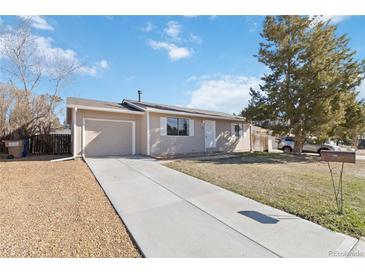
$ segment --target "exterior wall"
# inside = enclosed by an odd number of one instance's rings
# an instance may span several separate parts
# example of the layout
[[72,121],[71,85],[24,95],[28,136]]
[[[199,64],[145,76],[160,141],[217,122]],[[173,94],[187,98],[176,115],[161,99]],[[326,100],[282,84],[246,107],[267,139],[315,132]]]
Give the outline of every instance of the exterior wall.
[[[146,134],[145,127],[146,129],[145,120],[145,115],[138,115],[122,113],[107,112],[99,111],[84,110],[78,109],[76,116],[76,156],[82,156],[82,138],[83,140],[82,132],[82,128],[83,118],[111,119],[116,120],[120,120],[135,121],[135,138],[136,143],[135,144],[136,154],[146,154]],[[74,134],[74,132],[71,133]]]
[[[213,120],[204,118],[179,115],[174,115],[158,113],[150,113],[150,156],[178,154],[202,153],[206,151],[205,145],[204,120]],[[120,120],[135,121],[135,146],[136,154],[147,155],[147,115],[138,115],[122,113],[107,112],[99,111],[84,110],[78,109],[76,115],[76,156],[82,156],[82,128],[83,118],[111,119]],[[232,123],[238,122],[226,120],[216,120],[216,148],[211,151],[229,152],[246,151],[250,151],[250,135],[249,124],[243,123],[243,131],[241,137],[232,136]],[[160,117],[180,117],[194,120],[194,136],[161,136],[160,131]],[[71,125],[72,134],[74,134],[72,124]]]
[[[198,117],[191,117],[176,115],[171,115],[155,113],[150,113],[150,137],[151,155],[162,155],[179,154],[196,153],[200,153],[205,151],[205,143],[204,128],[203,119]],[[178,117],[185,118],[194,119],[194,136],[161,136],[160,131],[160,117]]]
[[[151,154],[152,156],[177,154],[202,153],[206,151],[205,148],[204,120],[213,120],[204,118],[178,115],[172,115],[156,113],[150,113],[150,134]],[[236,123],[234,121],[224,120],[216,120],[216,148],[211,151],[231,152],[236,151],[250,151],[249,124],[243,124],[244,129],[242,137],[233,136],[231,132],[232,123]],[[194,136],[161,136],[160,131],[160,117],[178,117],[192,119],[194,120]]]
[[216,128],[217,150],[225,152],[239,152],[250,151],[250,139],[249,124],[239,123],[242,128],[242,136],[238,137],[234,136],[231,131],[232,124],[238,124],[232,121],[220,120],[216,120]]

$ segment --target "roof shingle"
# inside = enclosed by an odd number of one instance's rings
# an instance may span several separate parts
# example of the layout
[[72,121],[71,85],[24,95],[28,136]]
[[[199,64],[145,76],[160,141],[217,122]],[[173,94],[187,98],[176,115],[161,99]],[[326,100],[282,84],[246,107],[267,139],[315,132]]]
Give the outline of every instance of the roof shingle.
[[134,100],[126,99],[122,101],[127,103],[129,102],[143,109],[153,109],[170,111],[174,111],[192,114],[199,115],[204,115],[213,116],[232,119],[238,119],[242,120],[243,118],[244,117],[229,114],[222,112],[221,112],[199,109],[184,107],[176,106],[161,104],[151,103],[142,101],[142,102]]

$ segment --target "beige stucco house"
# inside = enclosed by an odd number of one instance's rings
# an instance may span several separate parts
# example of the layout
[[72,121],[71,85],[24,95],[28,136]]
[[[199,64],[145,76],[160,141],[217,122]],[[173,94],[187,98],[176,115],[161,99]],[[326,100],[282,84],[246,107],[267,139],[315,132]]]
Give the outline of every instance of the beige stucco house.
[[129,155],[138,154],[155,156],[212,152],[249,151],[251,146],[250,124],[244,122],[242,117],[219,112],[151,103],[126,99],[119,103],[108,102],[69,97],[67,101],[67,120],[71,127],[72,136],[73,156],[77,157],[98,156]]

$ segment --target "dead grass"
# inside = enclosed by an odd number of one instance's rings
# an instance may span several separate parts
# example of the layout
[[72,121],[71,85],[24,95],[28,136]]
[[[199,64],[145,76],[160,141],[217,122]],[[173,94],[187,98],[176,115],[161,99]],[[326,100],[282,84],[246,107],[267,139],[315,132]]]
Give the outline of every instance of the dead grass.
[[0,161],[0,257],[140,257],[139,253],[129,236],[124,225],[112,207],[95,179],[84,162],[80,160],[50,163],[49,157],[33,158],[21,161]]
[[327,164],[319,162],[318,156],[303,156],[261,153],[247,154],[241,154],[236,157],[227,159],[193,160],[180,160],[166,163],[167,166],[207,181],[256,200],[320,224],[330,229],[348,234],[357,237],[365,236],[365,161],[359,161],[355,164],[345,164],[344,182],[345,214],[340,216],[336,211],[334,197]]

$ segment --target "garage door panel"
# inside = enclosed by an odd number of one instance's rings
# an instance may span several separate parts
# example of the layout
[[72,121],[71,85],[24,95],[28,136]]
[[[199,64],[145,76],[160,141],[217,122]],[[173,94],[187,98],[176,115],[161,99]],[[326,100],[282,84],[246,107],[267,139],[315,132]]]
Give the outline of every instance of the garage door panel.
[[132,123],[128,122],[112,121],[85,120],[85,156],[108,156],[127,155],[133,153],[133,138],[132,134],[133,128]]

